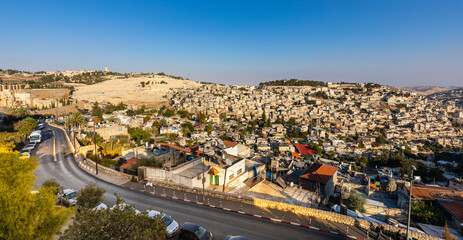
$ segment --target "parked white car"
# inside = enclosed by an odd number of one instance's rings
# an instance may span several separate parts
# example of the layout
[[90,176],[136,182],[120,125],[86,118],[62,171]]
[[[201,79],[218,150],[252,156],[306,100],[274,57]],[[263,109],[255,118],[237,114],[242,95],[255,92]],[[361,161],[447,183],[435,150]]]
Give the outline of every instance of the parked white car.
[[117,208],[121,210],[126,210],[124,209],[128,206],[133,209],[136,213],[137,214],[141,213],[140,212],[140,211],[132,206],[128,205],[124,203],[117,205],[115,205],[109,209],[112,210]]
[[101,203],[94,208],[91,210],[97,210],[95,211],[102,210],[106,210],[108,208],[106,204],[102,203]]
[[36,142],[30,142],[22,149],[33,150],[36,146]]
[[20,157],[26,158],[30,158],[30,150],[28,149],[22,149],[20,153]]
[[63,192],[64,193],[60,195],[60,200],[63,205],[68,206],[75,206],[77,202],[77,191],[73,189],[64,189]]
[[147,210],[148,216],[152,218],[154,218],[157,216],[162,215],[161,219],[166,225],[166,237],[169,238],[173,237],[174,236],[178,233],[179,229],[179,224],[168,215],[162,213],[154,210]]

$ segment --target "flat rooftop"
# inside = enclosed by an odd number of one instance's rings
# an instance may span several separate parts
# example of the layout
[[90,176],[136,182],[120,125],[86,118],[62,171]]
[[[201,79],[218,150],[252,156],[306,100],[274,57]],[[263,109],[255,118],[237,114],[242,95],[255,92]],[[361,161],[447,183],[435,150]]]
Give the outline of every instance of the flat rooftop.
[[179,172],[177,172],[177,174],[188,178],[192,178],[196,177],[203,172],[203,170],[205,171],[209,169],[210,168],[202,163],[199,164],[193,165]]

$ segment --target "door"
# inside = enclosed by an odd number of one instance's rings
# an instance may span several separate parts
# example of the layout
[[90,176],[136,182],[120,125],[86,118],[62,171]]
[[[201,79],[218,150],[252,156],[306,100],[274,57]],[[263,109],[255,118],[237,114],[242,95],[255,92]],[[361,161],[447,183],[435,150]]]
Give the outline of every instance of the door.
[[219,185],[219,175],[214,175],[215,179],[215,185]]

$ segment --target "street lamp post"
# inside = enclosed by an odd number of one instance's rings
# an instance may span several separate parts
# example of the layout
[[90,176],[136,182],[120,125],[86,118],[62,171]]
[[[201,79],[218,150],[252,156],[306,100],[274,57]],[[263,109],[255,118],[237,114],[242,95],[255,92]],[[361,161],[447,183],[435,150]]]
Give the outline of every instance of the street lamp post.
[[94,136],[95,152],[95,166],[96,174],[98,174],[98,157],[97,150],[96,135],[96,123],[94,123]]
[[413,178],[413,174],[415,169],[416,171],[416,167],[413,165],[411,165],[411,176],[410,185],[409,202],[408,219],[407,227],[406,238],[408,240],[410,236],[409,232],[410,230],[410,224],[411,214],[412,198],[412,194]]

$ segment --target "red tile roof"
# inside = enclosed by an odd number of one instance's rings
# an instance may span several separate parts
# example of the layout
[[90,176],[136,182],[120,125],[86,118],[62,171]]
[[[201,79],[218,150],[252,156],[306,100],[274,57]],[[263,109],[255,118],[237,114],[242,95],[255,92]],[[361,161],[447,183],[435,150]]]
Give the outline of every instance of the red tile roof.
[[442,200],[438,200],[438,203],[441,205],[449,212],[454,216],[461,222],[463,222],[463,202],[461,201],[452,201]]
[[194,145],[196,146],[192,146],[185,149],[185,151],[192,152],[196,152],[200,149],[200,145]]
[[[463,192],[454,190],[448,187],[432,186],[417,184],[413,184],[412,193],[414,198],[416,199],[433,200],[436,198],[463,197]],[[410,187],[406,186],[406,187],[409,192]]]
[[319,182],[325,184],[330,180],[337,170],[337,168],[335,167],[330,166],[318,163],[314,163],[311,167],[304,172],[300,177],[301,178],[307,179],[312,181]]
[[125,168],[126,169],[131,167],[132,165],[133,164],[137,164],[135,163],[139,160],[135,157],[132,157],[132,158],[128,160],[125,164],[121,165],[121,168]]
[[301,156],[310,155],[316,155],[315,152],[311,149],[309,145],[305,144],[294,144],[294,145],[297,149],[299,153]]
[[187,150],[181,147],[169,144],[163,143],[154,143],[154,145],[159,146],[157,145],[164,147],[170,148],[174,148],[176,150],[181,151],[185,151]]
[[230,141],[224,140],[223,141],[224,145],[227,147],[231,148],[237,145],[238,145],[238,143]]

